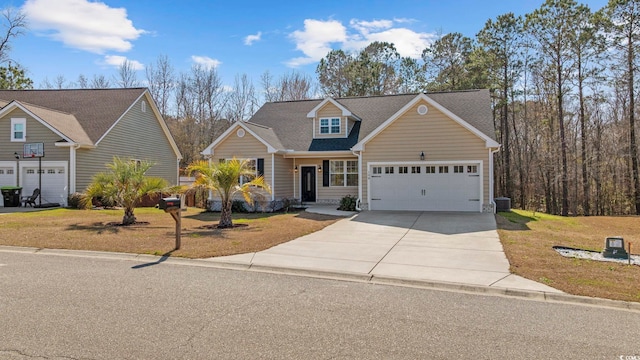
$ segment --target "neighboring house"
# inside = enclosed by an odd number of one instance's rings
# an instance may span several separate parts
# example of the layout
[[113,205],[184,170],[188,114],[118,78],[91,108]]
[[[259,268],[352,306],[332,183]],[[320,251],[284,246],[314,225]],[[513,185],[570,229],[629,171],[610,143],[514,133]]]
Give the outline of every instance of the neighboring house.
[[[41,160],[41,184],[42,202],[66,204],[69,193],[84,191],[95,173],[108,170],[105,165],[115,156],[155,162],[148,175],[163,177],[172,184],[178,184],[179,162],[181,155],[148,90],[144,88],[123,89],[20,90],[0,90],[0,186],[18,185],[23,187],[23,195],[30,195],[39,185],[39,158],[24,157],[24,144],[44,143],[44,156]],[[20,156],[17,160],[14,152]]]
[[495,139],[489,90],[471,90],[455,92],[344,98],[265,103],[248,122],[236,122],[201,153],[215,161],[233,158],[250,159],[258,174],[263,175],[272,188],[271,200],[276,201],[282,198],[299,199],[305,203],[336,203],[347,194],[360,199],[360,208],[366,210],[407,210],[493,212],[495,208],[493,200],[493,153],[500,148]]

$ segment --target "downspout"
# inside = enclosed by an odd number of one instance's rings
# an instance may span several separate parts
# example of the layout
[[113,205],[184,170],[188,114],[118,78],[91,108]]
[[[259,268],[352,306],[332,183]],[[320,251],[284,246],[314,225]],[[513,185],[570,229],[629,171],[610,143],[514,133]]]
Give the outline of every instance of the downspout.
[[276,154],[272,153],[271,160],[271,201],[274,201],[275,199],[275,194],[274,196],[275,190],[275,155]]
[[489,169],[490,173],[489,180],[489,191],[490,203],[492,206],[494,215],[497,211],[497,206],[494,200],[494,159],[493,161],[494,157],[493,155],[500,150],[500,146],[494,150],[489,149]]
[[69,182],[70,186],[69,187],[69,193],[68,195],[76,192],[77,182],[77,159],[76,150],[80,148],[81,144],[75,144],[70,147],[70,171],[69,178],[70,176]]
[[358,168],[359,172],[358,185],[358,199],[356,200],[356,204],[355,209],[359,212],[363,210],[360,207],[362,196],[362,160],[361,153],[356,153],[356,151],[352,151],[353,155],[357,156],[358,158]]

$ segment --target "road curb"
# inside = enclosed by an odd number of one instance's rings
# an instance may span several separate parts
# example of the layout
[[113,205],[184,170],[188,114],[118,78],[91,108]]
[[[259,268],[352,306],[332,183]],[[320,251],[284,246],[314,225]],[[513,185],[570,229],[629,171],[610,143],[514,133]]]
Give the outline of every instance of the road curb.
[[382,285],[405,286],[439,290],[521,298],[538,301],[544,301],[593,306],[640,312],[640,303],[583,296],[569,294],[495,287],[456,283],[434,281],[355,273],[317,270],[300,268],[259,265],[233,262],[213,261],[206,259],[198,259],[176,258],[146,254],[135,254],[63,249],[44,249],[28,247],[4,246],[0,244],[0,252],[92,258],[112,260],[137,261],[147,261],[132,268],[138,268],[163,263],[175,265],[204,267],[231,270],[238,270],[280,274],[366,283]]

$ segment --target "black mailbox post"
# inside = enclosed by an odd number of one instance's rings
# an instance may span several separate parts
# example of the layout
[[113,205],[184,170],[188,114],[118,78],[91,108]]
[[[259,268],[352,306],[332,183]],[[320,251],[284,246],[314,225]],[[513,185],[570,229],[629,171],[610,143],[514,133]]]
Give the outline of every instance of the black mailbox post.
[[161,198],[158,204],[158,208],[163,210],[167,213],[170,213],[174,219],[176,223],[176,243],[175,248],[176,250],[180,249],[181,245],[181,199],[178,197],[171,197],[167,198]]

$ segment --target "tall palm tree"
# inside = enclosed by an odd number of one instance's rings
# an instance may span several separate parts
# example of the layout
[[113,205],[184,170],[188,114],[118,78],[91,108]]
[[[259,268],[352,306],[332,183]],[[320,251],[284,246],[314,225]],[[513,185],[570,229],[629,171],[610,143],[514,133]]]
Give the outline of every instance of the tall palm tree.
[[[253,169],[249,160],[240,160],[233,158],[232,160],[218,163],[214,163],[204,160],[194,162],[187,167],[187,171],[189,175],[195,173],[196,177],[193,187],[203,187],[209,190],[215,191],[219,196],[222,203],[220,220],[218,226],[220,228],[228,228],[233,226],[231,209],[234,195],[241,193],[246,202],[252,205],[256,196],[260,194],[258,188],[271,193],[270,187],[264,180],[263,176],[256,176],[255,169]],[[240,183],[241,177],[249,181]]]
[[160,192],[166,189],[168,185],[167,181],[158,177],[151,177],[144,175],[154,164],[147,161],[136,161],[129,159],[123,159],[115,156],[112,163],[106,165],[109,169],[109,171],[96,174],[87,188],[82,201],[84,207],[90,207],[93,198],[99,197],[116,205],[124,208],[123,225],[130,225],[136,223],[136,218],[134,214],[134,210],[143,196],[150,195]]

